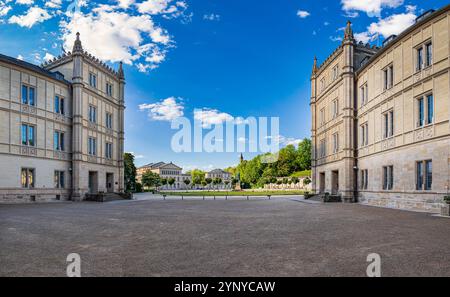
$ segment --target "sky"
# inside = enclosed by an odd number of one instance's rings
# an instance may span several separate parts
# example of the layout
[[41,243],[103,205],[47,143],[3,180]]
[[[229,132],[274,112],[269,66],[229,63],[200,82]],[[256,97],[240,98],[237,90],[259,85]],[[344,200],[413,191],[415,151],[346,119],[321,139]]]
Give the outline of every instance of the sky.
[[[134,153],[137,166],[159,161],[174,162],[186,171],[195,168],[206,170],[237,165],[240,153],[237,149],[231,152],[177,152],[170,143],[178,130],[170,127],[174,120],[185,118],[193,123],[194,119],[202,120],[203,135],[226,121],[243,122],[250,117],[276,117],[279,121],[279,133],[267,138],[281,147],[293,144],[310,135],[310,77],[314,55],[322,63],[342,41],[344,25],[350,19],[357,40],[381,46],[383,38],[399,33],[414,23],[415,17],[430,9],[438,9],[450,3],[443,0],[418,1],[414,0],[316,0],[312,1],[290,0],[108,0],[100,1],[78,0],[0,0],[0,53],[38,64],[59,55],[63,49],[71,50],[76,32],[80,32],[83,48],[117,69],[118,62],[123,61],[126,79],[125,151]],[[249,145],[252,139],[235,136],[235,142]],[[248,146],[243,157],[249,159],[263,151],[249,152]],[[226,138],[216,136],[216,144]]]

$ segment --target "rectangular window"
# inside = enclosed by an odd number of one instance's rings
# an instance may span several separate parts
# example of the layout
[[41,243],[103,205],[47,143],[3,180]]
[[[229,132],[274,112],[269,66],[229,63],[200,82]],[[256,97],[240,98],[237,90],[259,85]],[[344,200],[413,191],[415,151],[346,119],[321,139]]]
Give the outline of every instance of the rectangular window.
[[338,78],[339,73],[338,66],[335,66],[333,69],[333,80],[339,79]]
[[94,156],[96,155],[96,139],[92,137],[89,137],[88,140],[88,154]]
[[333,136],[333,152],[336,153],[338,152],[339,148],[339,137],[338,133],[334,133]]
[[22,85],[22,104],[27,104],[31,106],[35,106],[35,88],[30,86],[24,85]]
[[64,109],[64,98],[61,97],[57,95],[55,96],[54,105],[54,112],[60,114],[64,115],[65,114]]
[[59,131],[55,131],[54,134],[54,150],[63,151],[64,151],[64,133]]
[[428,160],[424,161],[420,161],[416,162],[416,190],[431,190],[432,186],[432,162],[431,160]]
[[366,122],[360,126],[361,134],[361,146],[369,145],[368,144],[368,123]]
[[383,189],[386,190],[392,190],[393,188],[393,177],[394,179],[393,172],[393,167],[392,165],[390,166],[383,166]]
[[22,124],[21,129],[21,133],[22,145],[33,146],[35,146],[35,127],[31,125],[26,124]]
[[383,69],[383,83],[384,91],[393,87],[393,79],[394,75],[393,70],[393,65],[391,65]]
[[432,43],[430,42],[425,45],[426,53],[426,62],[425,66],[430,66],[432,63]]
[[89,85],[92,87],[96,88],[97,86],[97,78],[95,74],[91,73],[89,73]]
[[360,171],[360,189],[367,189],[368,185],[368,170],[366,169]]
[[105,155],[106,159],[112,159],[112,143],[108,143],[107,141],[106,146]]
[[430,94],[426,96],[427,100],[427,119],[426,123],[429,124],[430,124],[433,122],[434,108],[434,101],[433,96],[434,95]]
[[95,123],[97,122],[96,111],[96,107],[91,105],[89,107],[89,121]]
[[394,115],[393,110],[391,110],[383,114],[383,135],[385,139],[394,135]]
[[108,83],[106,83],[106,93],[108,96],[112,96],[112,84]]
[[322,92],[325,88],[325,78],[322,78],[320,81],[320,88]]
[[423,48],[421,47],[417,49],[417,53],[416,70],[418,71],[422,69],[423,65]]
[[325,110],[323,107],[320,111],[320,125],[323,125],[325,122]]
[[64,188],[65,186],[65,180],[64,171],[55,171],[54,174],[54,178],[55,188]]
[[107,112],[106,115],[106,123],[105,123],[107,128],[112,129],[112,114]]
[[423,98],[419,98],[418,101],[418,119],[417,126],[420,127],[424,125],[424,100]]
[[35,184],[34,182],[35,178],[35,170],[31,168],[22,168],[21,171],[21,184],[23,188],[34,188]]
[[361,106],[364,106],[368,101],[368,90],[367,83],[360,87],[360,98]]
[[320,157],[325,157],[326,152],[325,147],[326,143],[325,145],[325,139],[322,139],[320,142]]
[[333,119],[337,117],[338,115],[338,99],[337,99],[333,101],[332,110]]

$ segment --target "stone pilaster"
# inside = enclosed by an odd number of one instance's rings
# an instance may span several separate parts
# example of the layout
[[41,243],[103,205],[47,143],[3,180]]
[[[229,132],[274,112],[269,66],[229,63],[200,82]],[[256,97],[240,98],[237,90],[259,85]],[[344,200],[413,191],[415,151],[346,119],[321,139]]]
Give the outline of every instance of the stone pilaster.
[[84,191],[81,187],[81,169],[82,155],[83,139],[82,134],[83,130],[82,126],[83,110],[83,102],[82,98],[83,94],[83,49],[79,37],[79,33],[77,33],[76,41],[75,41],[72,54],[73,58],[73,70],[72,85],[73,91],[72,106],[73,114],[72,116],[73,120],[72,155],[73,153],[72,162],[72,185],[73,189],[72,196],[72,200],[79,201],[83,199]]
[[124,181],[124,150],[124,116],[125,104],[124,99],[125,93],[124,95],[125,87],[125,79],[124,75],[122,62],[120,62],[119,67],[118,73],[119,83],[119,133],[117,159],[118,160],[119,172],[118,188],[119,192],[125,192]]
[[316,187],[317,183],[316,160],[316,149],[317,145],[316,140],[316,98],[317,94],[316,93],[317,81],[316,77],[317,67],[317,59],[315,56],[314,59],[313,68],[311,78],[311,92],[310,105],[312,118],[311,133],[311,162],[312,176],[311,187],[313,191],[318,192]]
[[348,21],[345,31],[345,35],[342,43],[344,60],[342,75],[343,83],[343,97],[344,101],[343,112],[344,131],[345,131],[343,147],[344,153],[344,165],[342,171],[340,169],[339,180],[339,186],[343,201],[346,202],[354,202],[356,197],[355,186],[355,179],[356,179],[354,166],[356,166],[355,149],[355,135],[354,131],[355,121],[355,102],[354,98],[355,93],[354,88],[355,79],[354,66],[354,46],[355,42],[350,21]]

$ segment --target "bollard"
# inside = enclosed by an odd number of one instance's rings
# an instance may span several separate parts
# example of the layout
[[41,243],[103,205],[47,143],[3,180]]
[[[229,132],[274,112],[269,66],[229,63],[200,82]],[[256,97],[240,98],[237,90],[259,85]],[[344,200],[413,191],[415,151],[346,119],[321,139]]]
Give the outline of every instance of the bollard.
[[249,200],[249,196],[247,196],[247,200]]
[[271,195],[268,195],[269,201],[271,199]]
[[166,196],[167,195],[163,195],[163,200],[165,200]]
[[227,195],[226,198],[225,200],[227,200]]
[[183,201],[184,199],[183,194],[181,197]]
[[203,200],[205,200],[205,196],[203,196]]

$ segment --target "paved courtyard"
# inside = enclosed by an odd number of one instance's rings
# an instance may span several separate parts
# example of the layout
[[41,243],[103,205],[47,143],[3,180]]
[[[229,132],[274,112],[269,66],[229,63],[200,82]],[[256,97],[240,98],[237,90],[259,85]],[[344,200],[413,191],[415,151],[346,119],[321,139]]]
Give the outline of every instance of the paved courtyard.
[[78,253],[81,257],[81,271],[83,276],[364,276],[368,264],[365,259],[369,253],[380,253],[382,263],[381,270],[383,276],[450,276],[450,219],[434,217],[429,214],[378,208],[352,204],[331,204],[307,203],[299,197],[273,198],[269,200],[263,197],[250,199],[234,197],[226,201],[223,197],[216,200],[209,198],[205,201],[193,198],[182,200],[173,197],[164,201],[160,198],[144,194],[138,196],[138,201],[63,203],[0,205],[0,276],[65,276],[67,254]]

